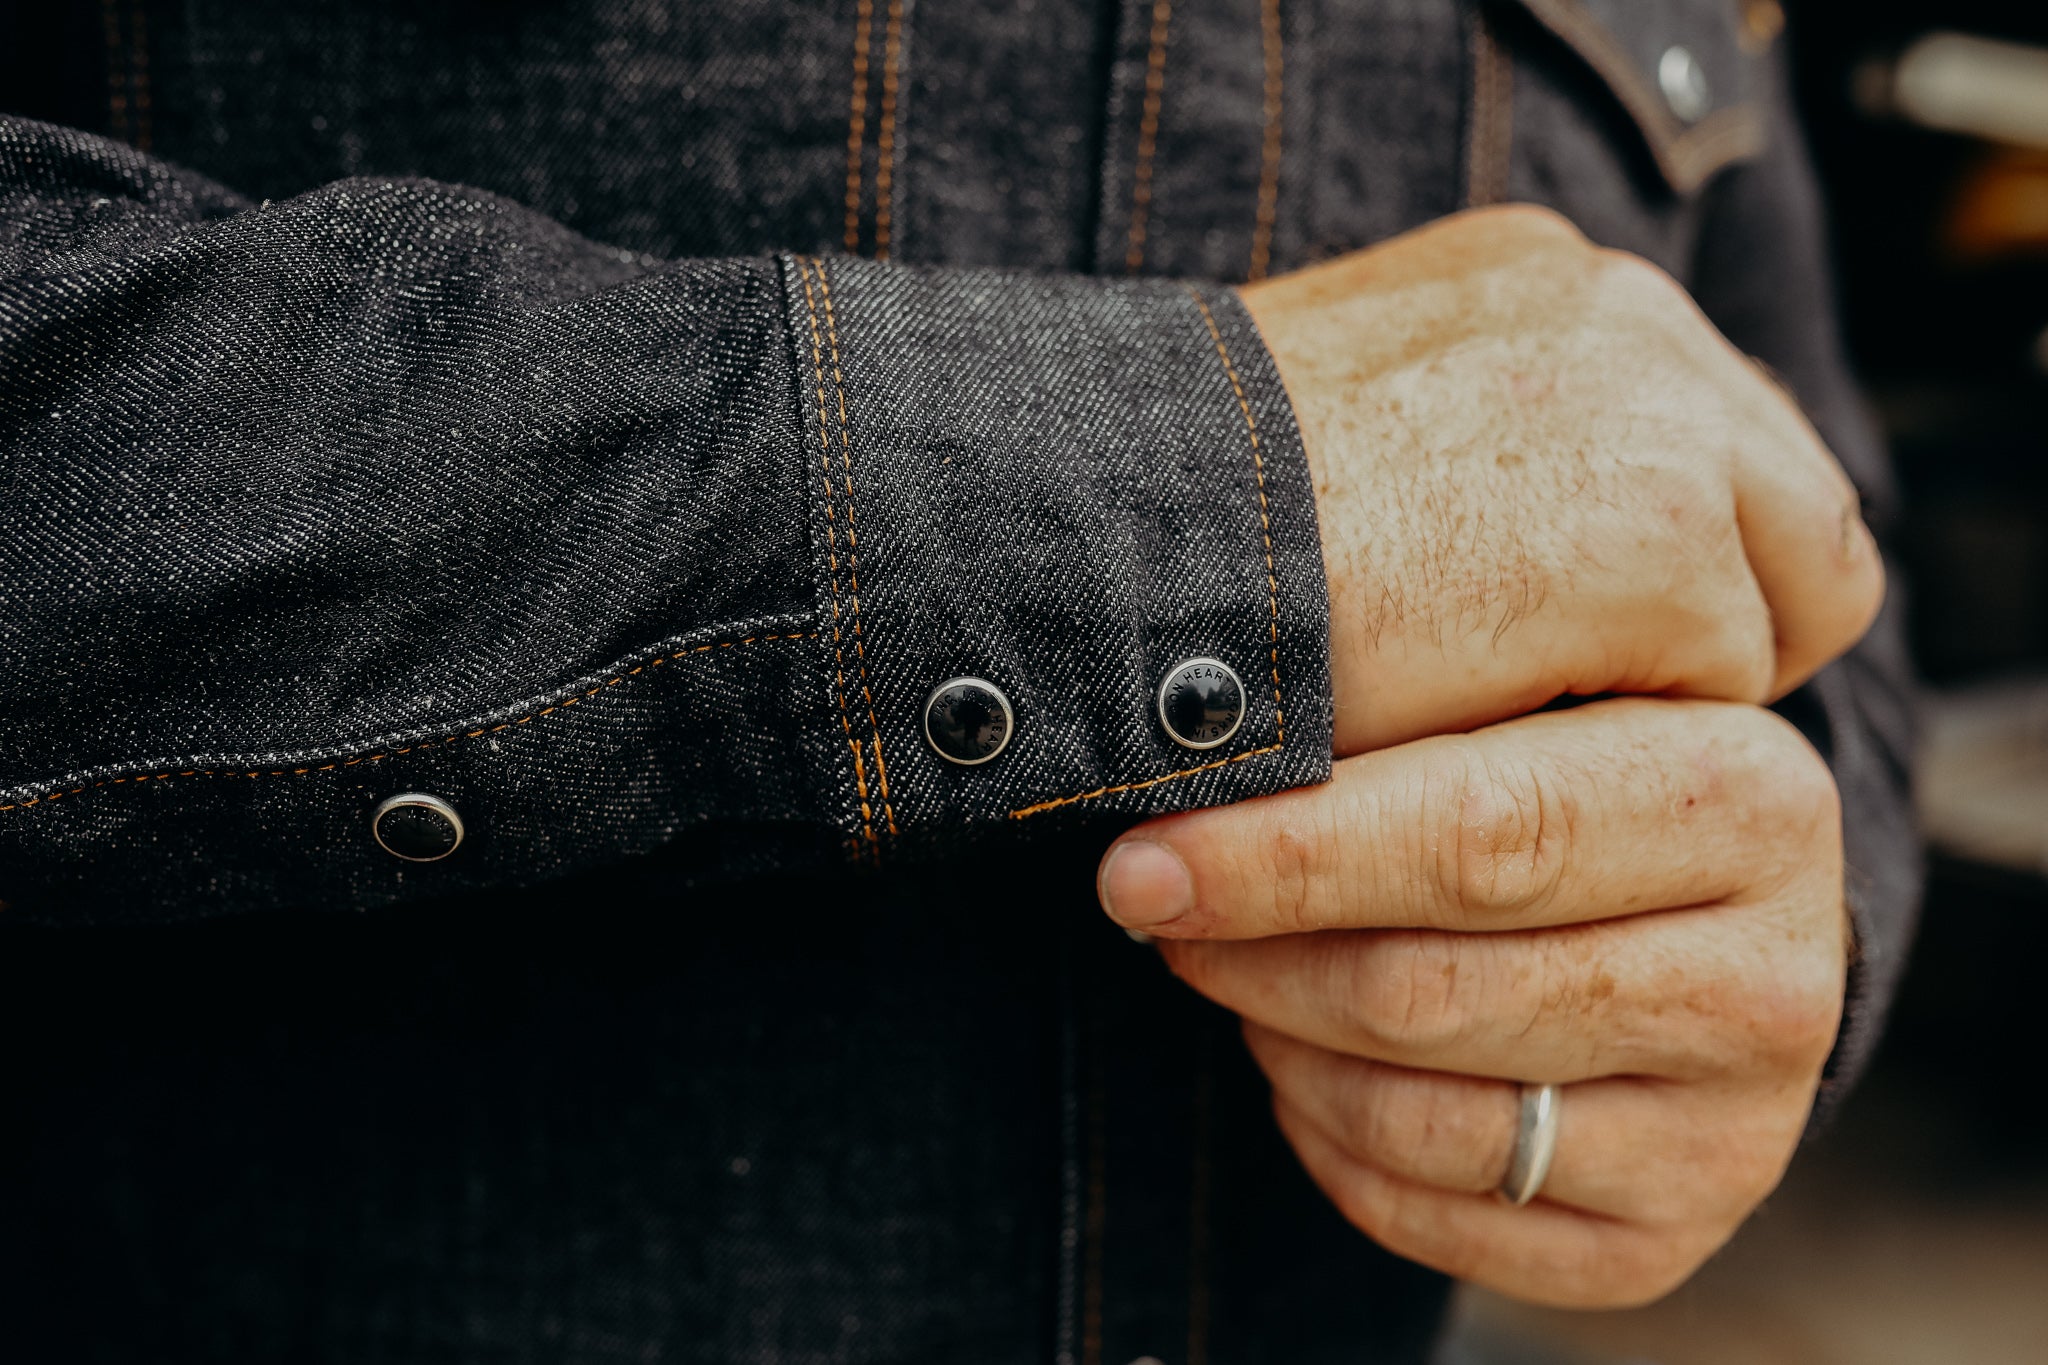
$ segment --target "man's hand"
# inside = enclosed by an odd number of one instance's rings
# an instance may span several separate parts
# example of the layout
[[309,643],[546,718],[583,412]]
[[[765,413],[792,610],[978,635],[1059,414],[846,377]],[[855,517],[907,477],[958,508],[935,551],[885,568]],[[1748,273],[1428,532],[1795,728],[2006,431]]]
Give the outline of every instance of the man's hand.
[[1784,693],[1854,642],[1876,615],[1883,570],[1851,484],[1788,397],[1714,331],[1676,283],[1642,260],[1593,247],[1563,219],[1541,210],[1508,207],[1460,215],[1371,249],[1242,290],[1294,403],[1314,475],[1331,598],[1336,747],[1341,755],[1521,715],[1562,694],[1632,693],[1760,701]]
[[[1352,1223],[1397,1253],[1517,1296],[1562,1305],[1611,1306],[1650,1300],[1676,1285],[1717,1247],[1776,1183],[1801,1132],[1836,1030],[1844,986],[1846,939],[1838,802],[1828,768],[1790,725],[1754,705],[1624,698],[1515,720],[1462,736],[1424,739],[1338,763],[1333,785],[1154,821],[1114,844],[1103,862],[1099,890],[1113,919],[1156,936],[1174,972],[1245,1019],[1246,1038],[1273,1085],[1277,1116],[1309,1172]],[[1563,1083],[1557,1159],[1537,1202],[1515,1209],[1493,1195],[1507,1168],[1518,1106],[1512,1081]]]

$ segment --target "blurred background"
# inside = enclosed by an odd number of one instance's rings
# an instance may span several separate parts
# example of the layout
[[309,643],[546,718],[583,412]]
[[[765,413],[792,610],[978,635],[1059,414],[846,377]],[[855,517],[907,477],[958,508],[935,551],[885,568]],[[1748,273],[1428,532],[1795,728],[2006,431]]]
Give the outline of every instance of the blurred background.
[[2048,940],[2048,0],[1859,0],[1853,3],[1787,3],[1789,34],[1815,154],[1829,190],[1850,345],[1899,463],[1908,511],[1905,541],[1915,648],[1929,685],[1920,801],[1934,860],[1920,946],[1873,1074],[1749,1226],[1683,1291],[1650,1309],[1605,1314],[1544,1313],[1469,1293],[1445,1365],[1887,1365],[2048,1363],[2048,1100],[2044,1100]]

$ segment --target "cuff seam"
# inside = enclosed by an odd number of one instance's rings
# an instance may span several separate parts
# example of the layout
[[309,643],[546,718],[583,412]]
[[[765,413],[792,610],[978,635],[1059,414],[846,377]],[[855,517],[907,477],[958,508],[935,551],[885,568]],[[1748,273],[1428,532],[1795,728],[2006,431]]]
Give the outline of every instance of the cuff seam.
[[[850,586],[850,626],[860,692],[867,709],[875,770],[885,830],[893,838],[898,834],[875,709],[866,672],[858,573],[859,533],[852,472],[848,406],[827,266],[822,259],[800,256],[794,258],[803,288],[811,341],[815,404],[818,422],[832,612],[830,626],[835,668],[835,694],[844,733],[852,755],[864,845],[878,863],[881,855],[861,738],[856,738],[847,697],[847,676],[841,627],[840,553],[830,429],[825,391],[823,346],[829,348],[831,374],[836,400],[840,446],[840,474],[846,510],[846,555]],[[819,296],[823,296],[824,338],[819,333]],[[817,273],[817,290],[812,289],[811,270]]]
[[1017,820],[1084,801],[1151,787],[1226,767],[1235,763],[1284,750],[1286,731],[1279,654],[1279,594],[1262,445],[1256,421],[1239,376],[1208,302],[1191,285],[1184,290],[1198,309],[1243,420],[1255,475],[1269,595],[1269,652],[1275,709],[1276,737],[1274,743],[1214,761],[1146,779],[1105,786],[1086,792],[1036,803],[1010,811],[1008,819]]

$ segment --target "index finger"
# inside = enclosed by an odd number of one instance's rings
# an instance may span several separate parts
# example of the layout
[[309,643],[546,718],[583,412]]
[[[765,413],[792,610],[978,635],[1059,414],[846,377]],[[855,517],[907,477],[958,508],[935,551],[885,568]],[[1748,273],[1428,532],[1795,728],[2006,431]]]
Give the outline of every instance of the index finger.
[[1429,928],[1465,931],[1525,929],[1726,900],[1749,890],[1772,889],[1812,862],[1812,836],[1822,822],[1839,825],[1833,782],[1822,760],[1789,725],[1764,710],[1738,703],[1618,699],[1514,720],[1466,735],[1421,740],[1340,761],[1331,784],[1149,822],[1112,844],[1101,865],[1097,885],[1106,911],[1124,927],[1173,938],[1239,939],[1340,928]]

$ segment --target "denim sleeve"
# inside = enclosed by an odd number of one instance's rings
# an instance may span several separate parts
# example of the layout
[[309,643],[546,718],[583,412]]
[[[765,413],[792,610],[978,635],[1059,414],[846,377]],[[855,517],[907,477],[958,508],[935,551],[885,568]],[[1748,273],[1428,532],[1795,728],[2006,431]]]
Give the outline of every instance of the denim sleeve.
[[[1251,322],[1228,291],[1168,283],[1015,276],[799,257],[666,262],[600,246],[494,196],[421,181],[356,179],[260,206],[117,144],[20,119],[0,119],[0,892],[13,919],[135,921],[271,906],[356,908],[517,882],[662,850],[686,882],[835,860],[871,865],[951,854],[1020,860],[1038,830],[1234,800],[1326,778],[1331,762],[1326,599],[1308,474],[1283,390]],[[1215,750],[1183,749],[1162,730],[1154,699],[1164,673],[1191,657],[1224,659],[1244,681],[1245,719]],[[926,743],[923,710],[934,685],[958,674],[990,679],[1014,705],[1013,738],[994,762],[957,767]],[[436,863],[394,859],[370,835],[378,804],[408,791],[438,796],[461,814],[463,844]]]
[[1839,335],[1818,185],[1806,154],[1781,71],[1777,72],[1771,149],[1764,157],[1732,172],[1715,188],[1704,225],[1696,293],[1703,308],[1734,344],[1767,364],[1791,390],[1858,486],[1870,524],[1891,561],[1889,597],[1876,624],[1860,644],[1779,705],[1829,761],[1842,797],[1846,888],[1854,942],[1844,1018],[1819,1104],[1823,1118],[1848,1090],[1870,1059],[1908,955],[1917,921],[1924,868],[1911,801],[1914,678],[1905,643],[1902,580],[1891,554],[1899,515],[1898,494],[1883,444],[1852,376]]

